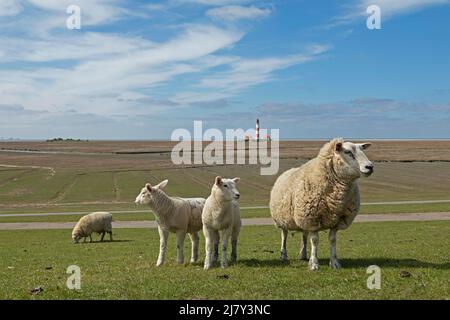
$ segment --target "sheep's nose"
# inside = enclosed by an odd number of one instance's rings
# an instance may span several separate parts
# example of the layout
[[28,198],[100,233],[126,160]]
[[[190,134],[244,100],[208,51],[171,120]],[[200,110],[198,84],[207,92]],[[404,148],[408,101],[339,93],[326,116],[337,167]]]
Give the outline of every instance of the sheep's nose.
[[235,196],[238,200],[240,198],[240,194],[236,194]]
[[374,167],[373,164],[368,164],[370,165],[366,165],[365,168],[371,171],[373,171]]

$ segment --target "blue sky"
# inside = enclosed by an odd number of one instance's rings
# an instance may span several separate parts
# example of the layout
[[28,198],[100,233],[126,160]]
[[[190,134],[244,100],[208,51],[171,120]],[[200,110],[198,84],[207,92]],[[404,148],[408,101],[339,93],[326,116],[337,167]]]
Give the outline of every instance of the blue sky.
[[[61,137],[97,139],[168,139],[175,128],[186,128],[193,131],[193,120],[203,120],[205,128],[252,128],[256,117],[261,118],[261,127],[280,129],[281,138],[307,139],[340,136],[348,138],[450,138],[450,0],[377,0],[321,1],[284,0],[274,1],[252,0],[170,0],[148,1],[95,0],[0,0],[0,137],[30,139]],[[379,5],[382,16],[382,30],[369,30],[366,26],[366,8],[372,4]],[[73,4],[81,7],[81,30],[69,30],[66,26],[66,8]]]

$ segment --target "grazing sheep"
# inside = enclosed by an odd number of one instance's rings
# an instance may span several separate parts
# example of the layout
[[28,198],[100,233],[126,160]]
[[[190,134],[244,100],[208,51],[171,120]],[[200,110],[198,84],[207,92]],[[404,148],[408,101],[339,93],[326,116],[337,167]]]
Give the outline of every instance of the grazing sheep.
[[288,230],[303,231],[302,245],[300,253],[301,259],[306,260],[307,238],[309,234],[312,248],[309,264],[309,270],[315,270],[319,268],[317,253],[319,238],[318,231],[329,229],[329,239],[331,248],[330,267],[336,269],[341,268],[336,255],[336,231],[348,228],[353,221],[359,210],[360,204],[360,198],[357,180],[362,175],[369,177],[373,172],[373,165],[364,152],[371,144],[369,143],[357,144],[346,142],[341,138],[336,138],[323,146],[317,157],[298,168],[293,168],[283,173],[276,181],[271,191],[270,208],[272,217],[276,224],[282,231],[281,258],[287,261],[286,243]]
[[86,237],[90,237],[90,242],[92,242],[91,234],[95,232],[101,234],[101,240],[102,242],[106,231],[110,236],[110,241],[113,241],[112,236],[112,214],[108,212],[95,212],[90,214],[89,214],[82,217],[75,226],[72,232],[72,238],[75,243],[79,243],[80,239],[84,237],[84,242],[86,241]]
[[221,232],[222,240],[222,252],[221,267],[224,268],[227,266],[227,247],[230,236],[232,240],[232,251],[231,256],[234,263],[237,259],[237,242],[241,226],[240,209],[237,201],[240,196],[239,192],[236,188],[236,184],[239,182],[240,178],[228,179],[223,179],[218,175],[212,188],[211,194],[207,199],[202,214],[203,228],[206,244],[206,255],[204,267],[205,270],[209,269],[218,257],[218,248]]
[[169,232],[176,233],[177,251],[177,260],[179,264],[184,264],[184,252],[183,247],[186,233],[189,234],[192,244],[191,263],[197,262],[198,258],[199,237],[198,233],[202,228],[202,223],[201,216],[205,200],[204,198],[188,198],[170,197],[162,190],[167,184],[169,180],[165,180],[154,187],[147,183],[135,200],[135,204],[145,204],[149,205],[153,212],[157,221],[160,238],[160,251],[156,266],[160,266],[164,263]]

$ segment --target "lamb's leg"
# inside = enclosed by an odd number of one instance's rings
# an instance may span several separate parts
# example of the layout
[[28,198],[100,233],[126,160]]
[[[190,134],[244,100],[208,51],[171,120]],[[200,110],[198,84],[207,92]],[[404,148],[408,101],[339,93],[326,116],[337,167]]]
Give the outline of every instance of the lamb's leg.
[[281,236],[282,240],[281,241],[281,260],[287,261],[288,259],[288,257],[286,247],[286,243],[288,235],[288,230],[284,229],[282,229]]
[[311,256],[309,262],[309,268],[311,271],[318,270],[319,268],[319,264],[317,252],[319,243],[319,236],[318,232],[310,232],[311,250]]
[[198,261],[199,245],[199,237],[197,232],[189,234],[189,236],[191,240],[191,258],[190,262],[193,263],[197,262]]
[[219,249],[218,251],[219,246],[220,236],[220,232],[216,230],[212,230],[211,233],[213,246],[214,252],[211,253],[212,258],[211,259],[211,264],[214,264],[219,259],[218,255]]
[[337,230],[336,229],[332,229],[329,231],[330,251],[330,267],[333,269],[338,269],[341,267],[339,262],[337,258],[336,249],[336,242],[337,236],[336,238],[337,232]]
[[100,240],[102,243],[105,235],[105,232],[102,232],[101,234],[101,238]]
[[222,237],[222,251],[221,264],[221,268],[226,268],[228,264],[227,261],[227,250],[229,239],[231,235],[232,228],[231,227],[225,230],[224,231]]
[[307,257],[307,249],[308,237],[308,233],[307,231],[303,231],[302,236],[302,240],[300,252],[300,260],[308,260]]
[[183,230],[178,230],[176,233],[177,251],[177,260],[178,264],[183,264],[184,262],[184,242],[186,234],[187,233]]
[[205,238],[205,252],[206,252],[204,265],[204,269],[207,270],[212,267],[213,256],[214,236],[214,230],[208,228],[207,226],[203,225],[203,231]]
[[232,233],[231,238],[232,247],[231,258],[232,263],[235,263],[237,260],[237,245],[239,233],[240,232],[239,228],[235,228]]
[[159,226],[158,225],[158,230],[160,237],[160,250],[156,266],[160,266],[164,263],[167,246],[167,242],[169,234],[169,231],[165,230],[164,230]]
[[217,236],[214,243],[214,252],[213,261],[217,261],[219,256],[219,237]]

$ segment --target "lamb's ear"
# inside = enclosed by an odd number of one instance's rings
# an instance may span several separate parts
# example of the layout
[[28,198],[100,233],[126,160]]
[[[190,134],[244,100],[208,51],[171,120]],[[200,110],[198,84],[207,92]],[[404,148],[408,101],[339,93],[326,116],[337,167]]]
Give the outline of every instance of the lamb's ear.
[[222,178],[221,176],[217,176],[215,179],[215,184],[219,186],[222,184]]
[[156,187],[160,189],[161,189],[165,188],[168,182],[167,178],[166,180],[163,181],[159,183]]
[[362,144],[361,145],[362,149],[365,150],[369,148],[372,144],[373,143],[367,142]]
[[150,192],[152,192],[152,187],[150,183],[147,183],[146,185],[146,189]]
[[241,180],[239,179],[241,178],[237,177],[233,179],[232,179],[236,184]]

